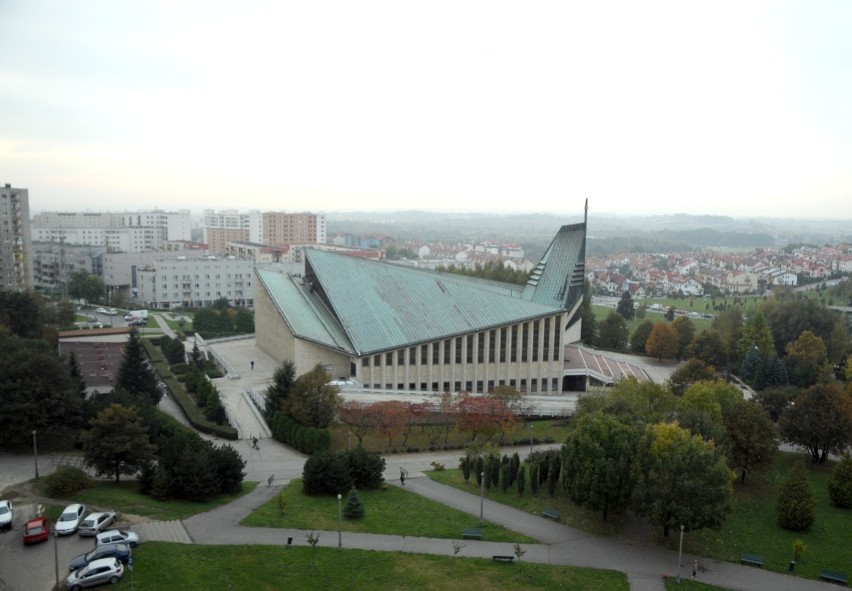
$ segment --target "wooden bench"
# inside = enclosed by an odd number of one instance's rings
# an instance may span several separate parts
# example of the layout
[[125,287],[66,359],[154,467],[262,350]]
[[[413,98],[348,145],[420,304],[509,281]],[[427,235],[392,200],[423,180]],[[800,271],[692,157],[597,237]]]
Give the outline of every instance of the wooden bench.
[[506,555],[493,555],[492,560],[496,562],[505,562],[509,563],[513,561],[515,557],[514,556]]
[[742,565],[743,564],[754,566],[762,568],[764,562],[762,556],[754,554],[748,553],[741,553],[740,561]]
[[482,540],[482,530],[479,528],[465,528],[462,532],[462,539],[477,539]]
[[545,508],[542,512],[543,517],[552,519],[556,521],[559,521],[561,514],[559,511],[553,508]]
[[820,579],[828,581],[837,583],[843,585],[848,585],[848,576],[844,573],[833,571],[826,570],[822,570],[820,574]]

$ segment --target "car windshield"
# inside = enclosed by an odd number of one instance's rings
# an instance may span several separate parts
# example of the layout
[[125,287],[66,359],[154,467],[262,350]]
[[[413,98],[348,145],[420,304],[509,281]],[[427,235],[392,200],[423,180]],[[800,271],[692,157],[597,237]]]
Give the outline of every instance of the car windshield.
[[30,534],[37,534],[42,532],[44,527],[40,526],[32,526],[27,529],[27,533]]
[[4,506],[0,506],[0,515],[5,514],[9,512],[9,508],[7,506],[3,505]]
[[68,513],[63,513],[60,517],[58,521],[62,522],[67,521],[73,521],[77,518],[77,514],[74,512],[66,512]]

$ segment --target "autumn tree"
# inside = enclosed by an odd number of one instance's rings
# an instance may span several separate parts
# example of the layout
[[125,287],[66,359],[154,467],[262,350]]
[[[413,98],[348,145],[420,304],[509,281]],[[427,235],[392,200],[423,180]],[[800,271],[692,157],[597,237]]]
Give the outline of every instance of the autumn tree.
[[378,431],[387,438],[389,450],[392,446],[393,438],[401,433],[404,429],[406,420],[407,408],[406,403],[395,400],[389,400],[372,403],[368,406],[367,410],[371,417]]
[[724,458],[714,445],[680,427],[675,423],[659,423],[647,426],[639,447],[639,458],[635,465],[634,475],[636,482],[633,498],[633,505],[636,512],[649,518],[652,524],[662,528],[663,534],[666,538],[671,530],[683,525],[686,531],[708,527],[715,528],[721,526],[730,511],[733,475],[726,465]]
[[604,522],[608,519],[609,511],[622,512],[629,506],[633,487],[632,465],[634,461],[638,436],[635,429],[623,423],[613,416],[600,413],[583,416],[569,434],[562,450],[563,486],[573,501],[601,511]]
[[472,396],[465,393],[458,400],[459,429],[471,434],[472,440],[476,440],[478,436],[484,436],[489,440],[497,433],[503,434],[514,425],[514,417],[503,401],[497,398],[486,396]]
[[760,404],[752,400],[742,401],[727,408],[723,413],[723,417],[727,438],[726,450],[730,467],[741,470],[741,482],[745,482],[748,473],[761,471],[771,466],[778,449],[778,433],[768,413]]
[[796,445],[808,451],[814,463],[825,462],[830,453],[842,453],[852,441],[852,396],[836,384],[815,384],[799,394],[792,405],[783,412],[779,426],[782,439],[791,444]]
[[601,323],[599,329],[599,347],[612,350],[625,350],[629,335],[629,331],[625,320],[619,313],[612,311]]
[[135,407],[126,407],[115,403],[100,412],[90,422],[90,429],[81,435],[86,464],[95,469],[98,475],[114,475],[117,483],[121,474],[134,475],[154,458],[155,447],[148,441],[148,429],[142,423]]
[[651,355],[658,358],[661,362],[664,357],[670,359],[676,357],[680,345],[677,331],[671,324],[664,322],[656,322],[646,343],[645,349]]
[[298,378],[283,403],[283,409],[286,414],[303,425],[319,428],[325,428],[329,426],[336,416],[343,401],[338,387],[330,383],[331,377],[318,363],[313,369]]
[[348,426],[352,434],[356,436],[359,447],[363,445],[363,439],[370,427],[374,425],[374,418],[366,403],[351,400],[347,400],[341,406],[339,414],[341,422]]

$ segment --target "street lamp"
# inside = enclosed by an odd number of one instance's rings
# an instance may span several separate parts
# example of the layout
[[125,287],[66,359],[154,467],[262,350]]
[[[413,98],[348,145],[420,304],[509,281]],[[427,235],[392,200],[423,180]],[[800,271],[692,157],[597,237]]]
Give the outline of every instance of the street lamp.
[[[532,456],[533,452],[533,428],[534,426],[531,422],[528,426],[529,431],[530,435],[530,456]],[[530,458],[530,462],[532,461]]]
[[484,479],[485,473],[484,471],[480,473],[481,481],[481,492],[480,515],[480,527],[482,527],[483,523],[484,496],[485,478]]
[[51,530],[53,537],[54,554],[56,586],[57,590],[59,587],[59,570],[57,542],[58,535],[55,527],[52,527]]
[[342,527],[342,509],[341,504],[342,494],[338,493],[337,495],[338,505],[338,549],[341,550],[342,548],[342,535],[341,531]]
[[34,464],[35,470],[35,479],[39,479],[39,474],[37,456],[37,437],[36,439],[37,431],[35,430],[32,431],[33,445]]
[[682,560],[682,545],[684,529],[684,525],[681,523],[680,528],[679,557],[678,562],[677,576],[676,578],[677,584],[680,584],[680,571]]

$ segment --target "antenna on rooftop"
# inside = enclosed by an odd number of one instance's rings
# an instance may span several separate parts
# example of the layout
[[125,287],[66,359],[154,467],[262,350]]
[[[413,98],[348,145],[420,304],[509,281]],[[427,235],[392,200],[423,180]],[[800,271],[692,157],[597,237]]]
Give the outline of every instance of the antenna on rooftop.
[[584,224],[587,224],[588,208],[588,198],[585,199],[584,219]]

